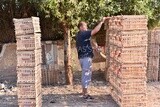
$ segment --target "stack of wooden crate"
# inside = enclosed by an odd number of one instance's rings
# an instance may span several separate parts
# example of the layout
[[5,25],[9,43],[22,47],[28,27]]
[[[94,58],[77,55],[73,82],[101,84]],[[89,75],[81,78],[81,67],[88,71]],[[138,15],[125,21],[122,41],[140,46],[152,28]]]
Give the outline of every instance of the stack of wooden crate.
[[18,101],[19,107],[40,107],[42,106],[41,84],[41,65],[42,61],[41,50],[41,42],[40,25],[39,18],[35,17],[31,17],[31,18],[18,19],[14,19],[15,31],[16,38],[17,44],[17,87]]
[[108,67],[109,73],[109,80],[111,88],[111,95],[116,102],[122,107],[145,107],[147,106],[146,101],[146,78],[147,58],[147,42],[148,34],[147,23],[147,19],[145,16],[141,15],[136,16],[132,15],[130,16],[126,15],[124,16],[119,16],[111,17],[108,23],[107,32],[107,36],[109,36],[107,39],[109,40],[108,45],[109,43],[109,69]]
[[160,61],[159,56],[159,52],[160,46],[159,48],[160,44],[160,30],[158,29],[153,29],[155,30],[151,30],[149,33],[148,38],[148,66],[147,73],[148,81],[158,81],[159,77],[160,79],[159,74],[159,59]]
[[59,46],[58,43],[59,45],[59,41],[45,41],[45,43],[44,41],[42,45],[43,51],[43,56],[44,60],[43,58],[42,71],[42,85],[47,85],[45,86],[51,85],[55,85],[63,83],[61,81],[61,80],[64,76],[61,75],[63,74],[65,74],[61,72],[60,67],[60,63],[59,65],[60,59],[60,54],[63,54],[60,51],[59,47],[62,46],[64,45],[62,44]]

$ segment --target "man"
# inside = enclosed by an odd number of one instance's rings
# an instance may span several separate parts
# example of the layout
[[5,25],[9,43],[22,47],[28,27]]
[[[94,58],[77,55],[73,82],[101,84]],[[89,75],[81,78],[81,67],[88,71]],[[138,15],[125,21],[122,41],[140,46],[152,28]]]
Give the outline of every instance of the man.
[[87,23],[82,21],[78,24],[79,31],[76,36],[76,45],[78,54],[78,58],[79,58],[82,70],[82,76],[81,80],[82,84],[82,92],[84,99],[93,99],[93,97],[92,97],[88,94],[87,89],[91,80],[92,71],[91,70],[92,66],[93,50],[91,46],[90,40],[92,35],[93,37],[100,29],[105,20],[109,18],[107,17],[103,17],[100,23],[92,30],[88,30],[87,25]]

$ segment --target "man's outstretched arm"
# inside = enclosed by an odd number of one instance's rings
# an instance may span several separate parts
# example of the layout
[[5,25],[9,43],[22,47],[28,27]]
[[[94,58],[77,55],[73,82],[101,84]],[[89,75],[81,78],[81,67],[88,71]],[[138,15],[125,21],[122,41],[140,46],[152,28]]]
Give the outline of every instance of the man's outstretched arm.
[[103,17],[100,23],[91,31],[91,33],[92,37],[94,35],[100,30],[102,25],[106,19],[109,19],[109,17]]

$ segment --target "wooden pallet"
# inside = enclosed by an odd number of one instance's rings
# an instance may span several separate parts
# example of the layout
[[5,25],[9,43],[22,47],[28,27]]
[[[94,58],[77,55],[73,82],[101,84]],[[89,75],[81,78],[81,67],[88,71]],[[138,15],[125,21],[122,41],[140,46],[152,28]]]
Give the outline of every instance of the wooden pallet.
[[37,33],[33,34],[30,34],[19,36],[16,37],[17,45],[17,50],[31,50],[40,49],[41,47],[41,34]]
[[17,19],[13,19],[15,27],[15,32],[16,36],[24,35],[29,34],[34,34],[36,32],[41,32],[40,26],[40,22],[38,17],[33,17],[29,18]]
[[42,107],[42,96],[40,93],[40,95],[34,98],[18,98],[18,103],[19,107]]
[[33,67],[38,65],[42,63],[42,50],[40,49],[36,50],[30,51],[17,51],[17,66],[33,66]]

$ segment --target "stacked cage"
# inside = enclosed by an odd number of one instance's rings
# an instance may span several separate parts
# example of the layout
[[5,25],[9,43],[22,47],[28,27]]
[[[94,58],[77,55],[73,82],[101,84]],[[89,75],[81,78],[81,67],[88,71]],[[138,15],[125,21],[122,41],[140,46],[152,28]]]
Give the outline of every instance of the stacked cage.
[[136,16],[132,15],[131,16],[126,15],[124,16],[118,16],[112,17],[109,19],[108,26],[106,31],[107,31],[108,48],[109,54],[109,69],[108,67],[109,73],[109,80],[111,88],[111,95],[116,102],[121,106],[119,107],[145,107],[147,106],[146,89],[146,78],[147,58],[147,42],[148,34],[147,23],[147,19],[145,16],[141,15]]
[[41,45],[41,34],[39,18],[35,17],[31,17],[31,18],[18,19],[14,19],[15,31],[16,38],[17,44],[17,85],[18,103],[19,107],[40,107],[42,106],[41,84],[41,67],[42,59],[41,52],[42,54]]
[[49,41],[47,42],[46,40],[46,43],[42,46],[44,50],[43,52],[46,52],[42,54],[45,56],[42,58],[47,58],[43,60],[44,62],[42,66],[42,84],[47,86],[48,85],[55,85],[59,84],[61,79],[62,79],[62,76],[59,69],[59,54],[60,54],[58,50],[59,49],[58,42],[56,41],[53,42]]
[[160,41],[160,29],[155,29],[151,31],[150,30],[148,37],[148,66],[147,73],[148,81],[158,81],[160,77],[159,76],[159,59],[160,61],[159,56],[159,51],[160,47],[159,49]]

